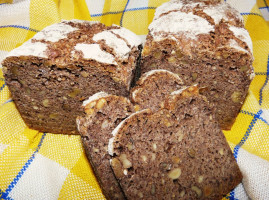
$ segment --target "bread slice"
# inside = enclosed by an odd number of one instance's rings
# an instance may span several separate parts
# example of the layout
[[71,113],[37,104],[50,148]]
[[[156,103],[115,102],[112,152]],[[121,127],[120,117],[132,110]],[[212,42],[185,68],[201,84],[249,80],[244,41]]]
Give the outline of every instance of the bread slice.
[[83,104],[85,115],[77,118],[77,123],[78,129],[81,135],[85,151],[104,194],[106,198],[111,200],[118,199],[124,199],[124,196],[118,183],[114,176],[113,172],[110,166],[109,160],[111,158],[107,151],[107,147],[112,130],[124,119],[130,115],[134,111],[132,105],[129,100],[124,97],[112,95],[102,92],[100,92],[92,96]]
[[[236,185],[240,183],[242,176],[235,159],[219,126],[205,98],[198,94],[198,88],[194,86],[174,92],[166,101],[164,108],[154,113],[147,109],[133,114],[119,124],[113,132],[113,136],[109,142],[109,152],[113,157],[111,161],[111,165],[116,176],[125,194],[128,199],[220,199],[232,190]],[[128,148],[131,144],[132,148]]]
[[162,107],[163,102],[167,95],[174,91],[179,89],[181,88],[183,83],[181,79],[180,79],[178,75],[166,70],[152,70],[148,72],[143,74],[140,79],[136,82],[136,86],[135,87],[131,89],[130,96],[131,101],[135,104],[136,111],[144,109],[149,108],[154,111],[155,111]]
[[156,9],[155,16],[152,22],[149,26],[149,32],[142,52],[141,69],[142,74],[151,70],[158,69],[165,69],[175,73],[182,79],[185,85],[190,86],[197,83],[202,92],[207,98],[212,105],[218,121],[222,129],[230,129],[234,122],[247,95],[249,86],[251,81],[254,77],[254,73],[252,65],[253,61],[252,48],[252,42],[248,32],[244,27],[243,19],[238,11],[233,8],[226,2],[193,0],[171,0]]

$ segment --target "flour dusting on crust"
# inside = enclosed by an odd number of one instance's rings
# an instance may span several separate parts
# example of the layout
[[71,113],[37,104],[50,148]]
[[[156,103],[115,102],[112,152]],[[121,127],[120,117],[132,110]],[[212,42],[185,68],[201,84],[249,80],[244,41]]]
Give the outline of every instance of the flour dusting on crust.
[[[74,49],[78,51],[80,51],[83,53],[84,57],[82,58],[95,60],[102,63],[109,64],[117,65],[117,62],[115,61],[115,57],[111,54],[104,51],[100,48],[99,44],[93,44],[77,43]],[[74,55],[74,52],[73,53]]]
[[246,43],[249,48],[253,54],[253,50],[252,41],[247,30],[243,28],[233,26],[229,26],[229,29],[234,33],[235,37],[236,37]]
[[30,40],[24,43],[24,44],[17,48],[11,51],[8,55],[8,57],[15,56],[34,56],[44,58],[48,58],[46,51],[48,47],[48,45],[44,43],[38,42],[33,42]]
[[47,27],[41,31],[36,34],[33,38],[34,39],[39,40],[43,40],[51,42],[57,42],[61,39],[63,39],[67,38],[67,35],[72,32],[78,30],[78,28],[75,28],[67,24],[63,23],[57,23],[59,24],[54,24],[50,26]]
[[135,34],[129,30],[123,27],[119,28],[121,29],[115,29],[109,30],[112,32],[119,35],[121,37],[127,40],[127,41],[131,47],[136,47],[142,44],[142,42],[140,38]]
[[127,59],[128,55],[131,50],[127,45],[125,41],[124,40],[117,37],[116,35],[109,31],[103,31],[99,33],[98,32],[95,36],[94,34],[93,40],[96,42],[101,41],[99,40],[104,40],[106,44],[107,45],[113,49],[120,59],[121,58]]
[[214,31],[214,27],[205,19],[191,13],[175,12],[171,12],[158,18],[152,22],[149,26],[149,29],[154,38],[163,38],[162,33],[165,32],[171,34],[176,34],[183,33],[189,38],[193,39],[197,39],[197,35],[202,34],[209,34],[210,31]]
[[237,50],[248,53],[248,51],[240,46],[239,45],[234,39],[230,39],[230,44],[229,42],[230,47],[231,47]]
[[183,6],[184,5],[180,2],[168,2],[164,3],[156,9],[155,14],[154,20],[155,19],[156,19],[162,15],[163,14],[173,10],[180,10]]
[[70,22],[78,24],[87,24],[91,25],[95,24],[99,24],[101,22],[95,21],[90,21],[75,19],[71,19],[73,20],[63,20],[60,22],[64,23],[66,23]]

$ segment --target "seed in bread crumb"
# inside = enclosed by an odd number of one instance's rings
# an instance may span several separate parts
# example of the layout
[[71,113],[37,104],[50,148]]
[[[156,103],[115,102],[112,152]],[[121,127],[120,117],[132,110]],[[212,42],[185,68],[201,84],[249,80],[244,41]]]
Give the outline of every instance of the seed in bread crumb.
[[181,169],[180,168],[176,168],[172,170],[168,173],[168,177],[174,180],[179,178],[181,174]]

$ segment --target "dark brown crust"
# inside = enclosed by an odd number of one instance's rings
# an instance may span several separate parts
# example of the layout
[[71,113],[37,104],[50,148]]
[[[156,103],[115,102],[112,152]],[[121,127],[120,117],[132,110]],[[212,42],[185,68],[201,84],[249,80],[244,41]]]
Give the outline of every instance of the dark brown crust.
[[[214,20],[202,11],[209,5],[200,5],[193,8],[188,7],[189,1],[181,1],[184,5],[181,10],[175,10],[169,12],[179,12],[192,13],[205,19],[214,27],[214,31],[212,31],[208,34],[203,34],[197,35],[197,39],[190,39],[187,33],[172,34],[163,32],[168,38],[161,40],[155,40],[151,32],[148,34],[144,48],[142,53],[141,68],[142,73],[155,69],[165,69],[173,72],[179,75],[182,79],[185,85],[191,85],[198,83],[200,88],[204,88],[202,94],[206,96],[214,108],[214,111],[222,129],[230,129],[246,97],[251,80],[251,75],[253,72],[252,65],[253,59],[250,48],[245,42],[234,34],[229,28],[229,26],[234,26],[242,29],[244,26],[238,12],[227,4],[226,16],[228,20],[223,19],[216,25]],[[229,43],[232,40],[236,41],[243,51],[231,47]],[[168,15],[168,11],[160,16]],[[171,34],[174,39],[171,39]]]
[[[103,193],[107,199],[114,200],[120,200],[125,199],[124,195],[121,190],[120,186],[117,181],[110,166],[109,160],[111,159],[110,155],[107,152],[107,147],[109,139],[112,131],[119,123],[121,121],[130,115],[134,111],[132,105],[129,100],[123,97],[113,96],[115,95],[110,95],[91,102],[85,107],[85,115],[77,118],[78,128],[82,137],[82,141],[85,151],[93,169]],[[98,104],[99,101],[101,104]],[[103,106],[99,106],[102,104]]]
[[[105,30],[118,29],[121,27],[115,26],[107,27],[100,23],[77,23],[70,21],[64,21],[63,23],[79,29],[68,34],[67,38],[54,42],[32,39],[33,43],[38,42],[45,43],[49,46],[46,52],[49,58],[43,58],[31,56],[8,57],[2,62],[4,72],[5,80],[11,92],[12,97],[22,117],[27,125],[31,128],[44,132],[68,134],[78,134],[75,121],[76,116],[82,115],[83,111],[81,107],[83,100],[97,92],[104,91],[108,93],[124,96],[128,96],[131,83],[134,76],[136,66],[140,52],[140,48],[134,46],[129,53],[126,60],[122,60],[114,51],[101,41],[95,43],[92,38],[95,34]],[[96,43],[100,44],[101,49],[115,56],[115,59],[118,65],[106,64],[83,58],[83,53],[79,51],[74,51],[74,48],[77,43],[85,43],[87,44]],[[116,34],[118,38],[123,39]]]
[[[176,95],[172,96],[166,101],[165,108],[153,113],[143,111],[132,116],[125,120],[114,139],[114,157],[112,161],[112,167],[125,194],[128,199],[220,199],[241,182],[242,176],[228,144],[223,134],[214,118],[214,116],[205,98],[199,95],[197,87],[191,87]],[[127,148],[129,141],[132,141],[134,148],[131,150]]]

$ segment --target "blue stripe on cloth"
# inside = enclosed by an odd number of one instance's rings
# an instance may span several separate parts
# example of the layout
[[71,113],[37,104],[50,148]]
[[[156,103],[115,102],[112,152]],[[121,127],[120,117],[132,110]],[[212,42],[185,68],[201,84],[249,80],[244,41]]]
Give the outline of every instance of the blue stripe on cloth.
[[0,28],[16,28],[23,29],[35,32],[39,32],[39,30],[33,29],[29,27],[18,25],[3,25],[5,26],[0,26]]
[[129,3],[129,0],[127,0],[127,2],[123,11],[122,14],[120,21],[120,26],[122,26],[123,17],[127,7]]
[[263,7],[258,8],[260,9],[269,9],[269,7],[267,6]]
[[137,8],[128,9],[124,12],[133,11],[141,10],[152,9],[156,9],[156,7],[141,7]]
[[254,115],[254,117],[251,122],[246,132],[240,142],[235,146],[234,151],[234,156],[237,160],[238,152],[241,146],[245,143],[249,136],[254,126],[258,119],[260,119],[260,115],[261,115],[263,111],[261,110],[257,112],[258,113]]
[[122,11],[118,11],[114,12],[109,12],[97,14],[89,15],[92,17],[98,17],[111,14],[118,14],[124,12]]
[[[260,115],[261,115],[263,111],[261,110],[256,114],[251,113],[247,111],[239,111],[245,114],[250,114],[252,116],[254,115],[254,117],[251,122],[246,132],[240,142],[236,145],[234,149],[234,153],[233,153],[236,160],[237,160],[238,154],[238,152],[241,146],[245,143],[249,136],[251,132],[251,131],[258,119],[260,119]],[[230,194],[227,198],[227,199],[234,200],[238,200],[238,199],[234,197],[235,193],[233,189],[230,193]]]
[[10,200],[14,200],[12,198],[8,197],[5,198],[3,197],[2,196],[3,193],[1,189],[0,190],[0,199]]
[[240,112],[244,114],[246,114],[254,117],[255,115],[255,114],[248,111],[241,110]]
[[264,119],[261,117],[260,118],[261,122],[262,121],[269,126],[269,122],[268,122]]
[[[252,116],[253,116],[254,118],[255,114],[247,111],[241,110],[240,113],[241,113]],[[269,121],[268,123],[264,118],[263,119],[260,115],[258,119],[262,121],[266,124],[269,125]]]
[[0,91],[2,91],[6,85],[6,83],[5,83],[0,87]]
[[255,72],[255,75],[268,75],[268,73],[264,72]]
[[2,107],[5,103],[6,104],[14,101],[11,99],[9,99],[1,105]]
[[234,189],[230,192],[230,196],[229,194],[228,199],[233,200],[240,200],[234,197],[235,193]]
[[[118,11],[114,12],[108,12],[96,14],[92,14],[91,17],[98,17],[111,14],[116,14],[123,13],[123,11]],[[126,9],[125,12],[134,11],[141,10],[152,9],[156,9],[156,7],[140,7],[138,8]]]
[[269,13],[269,8],[266,0],[264,0],[264,3],[267,8],[267,9]]
[[46,135],[46,133],[43,133],[43,134],[35,151],[34,152],[25,164],[17,175],[8,187],[6,191],[2,193],[2,194],[1,198],[6,199],[10,198],[8,196],[12,190],[18,182],[21,177],[22,177],[24,173],[33,161],[37,152],[39,151],[41,147],[43,142]]
[[239,13],[242,15],[251,15],[263,17],[261,14],[255,13]]
[[269,76],[269,56],[268,54],[267,68],[267,74],[266,79],[264,84],[260,90],[259,95],[259,105],[261,106],[262,105],[263,97],[263,91],[268,82]]

